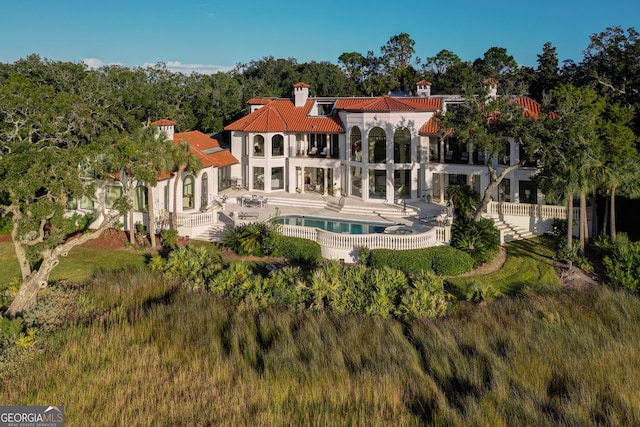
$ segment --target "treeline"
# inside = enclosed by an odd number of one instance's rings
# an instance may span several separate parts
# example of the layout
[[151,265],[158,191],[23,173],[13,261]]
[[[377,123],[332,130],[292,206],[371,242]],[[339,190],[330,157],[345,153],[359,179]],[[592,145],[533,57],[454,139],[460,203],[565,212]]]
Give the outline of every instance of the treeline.
[[0,64],[0,85],[7,85],[13,77],[20,76],[72,92],[85,91],[103,101],[123,129],[131,130],[143,122],[169,117],[178,122],[178,130],[198,129],[204,132],[220,132],[226,124],[244,114],[246,101],[252,97],[291,97],[293,84],[302,80],[311,85],[311,94],[315,96],[377,96],[397,91],[412,92],[417,81],[424,79],[432,82],[432,94],[466,94],[487,78],[499,79],[499,92],[509,95],[527,95],[538,100],[561,84],[571,83],[575,86],[592,88],[609,101],[634,107],[636,114],[635,132],[640,135],[637,117],[640,105],[640,50],[637,30],[612,27],[593,35],[580,63],[569,60],[561,63],[552,42],[545,43],[537,57],[537,67],[520,66],[504,47],[490,47],[480,58],[465,60],[445,48],[432,57],[421,58],[416,55],[415,41],[406,32],[394,36],[376,52],[344,52],[337,60],[337,64],[322,62],[299,63],[295,58],[282,59],[269,56],[238,65],[231,71],[209,75],[195,74],[187,75],[170,71],[162,62],[154,66],[131,68],[111,64],[92,71],[82,64],[54,61],[31,55],[12,64]]

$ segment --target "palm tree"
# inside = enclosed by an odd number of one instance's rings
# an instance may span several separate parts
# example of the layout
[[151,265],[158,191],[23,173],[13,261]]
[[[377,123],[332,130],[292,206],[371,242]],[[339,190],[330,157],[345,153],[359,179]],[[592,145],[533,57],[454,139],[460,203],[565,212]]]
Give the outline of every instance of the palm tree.
[[177,146],[174,146],[171,152],[171,161],[175,175],[174,178],[173,208],[171,225],[173,229],[177,230],[177,192],[179,183],[183,173],[197,174],[201,167],[201,163],[200,159],[192,154],[190,146],[186,140],[180,140]]
[[624,161],[607,167],[604,179],[604,183],[608,187],[609,203],[609,231],[611,240],[615,241],[617,232],[616,227],[616,217],[615,198],[618,190],[631,197],[636,197],[640,196],[640,160],[635,159],[627,159]]
[[171,147],[164,132],[158,132],[153,128],[147,125],[134,133],[132,139],[140,151],[144,154],[144,158],[140,158],[133,171],[136,179],[145,182],[148,204],[149,234],[152,248],[156,248],[155,229],[155,221],[153,187],[157,184],[157,180],[160,173],[169,169],[171,163],[169,157]]

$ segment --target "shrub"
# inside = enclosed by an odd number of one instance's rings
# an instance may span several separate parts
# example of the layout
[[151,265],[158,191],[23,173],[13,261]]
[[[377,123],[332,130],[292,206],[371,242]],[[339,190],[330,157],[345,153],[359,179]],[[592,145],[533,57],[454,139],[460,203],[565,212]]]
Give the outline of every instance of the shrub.
[[178,236],[178,231],[173,229],[168,229],[161,232],[162,245],[166,248],[174,248],[177,246]]
[[9,234],[11,233],[12,227],[12,217],[11,213],[6,215],[0,217],[0,235]]
[[229,248],[240,255],[249,255],[260,256],[271,255],[278,252],[280,245],[280,240],[281,236],[278,231],[277,225],[269,223],[251,223],[233,227],[226,232],[223,238],[223,245]]
[[280,236],[280,243],[276,251],[274,251],[272,255],[285,258],[291,261],[312,265],[317,265],[322,258],[320,245],[316,242],[311,240],[293,237]]
[[601,256],[607,282],[615,286],[623,287],[633,292],[640,292],[640,242],[631,242],[625,233],[619,233],[614,243],[607,237],[601,237],[596,241],[595,246],[597,252]]
[[196,247],[189,245],[185,245],[171,252],[165,263],[159,262],[158,257],[152,258],[151,264],[153,269],[162,271],[164,275],[183,285],[195,288],[203,288],[209,281],[221,268],[221,262],[220,255],[209,250],[202,246]]
[[386,266],[399,270],[406,274],[416,276],[426,271],[431,271],[438,275],[443,275],[450,276],[465,273],[472,269],[474,262],[470,255],[458,249],[448,246],[441,246],[421,249],[400,251],[388,249],[372,249],[369,257],[371,267],[379,268]]
[[482,219],[476,222],[469,218],[461,217],[456,219],[452,227],[452,235],[451,246],[468,253],[473,259],[475,266],[491,261],[498,252],[500,247],[500,235],[494,224],[492,219]]
[[451,297],[444,289],[444,280],[432,273],[424,273],[417,277],[410,285],[402,297],[401,302],[396,313],[399,318],[406,320],[418,318],[434,318],[443,316],[446,313]]

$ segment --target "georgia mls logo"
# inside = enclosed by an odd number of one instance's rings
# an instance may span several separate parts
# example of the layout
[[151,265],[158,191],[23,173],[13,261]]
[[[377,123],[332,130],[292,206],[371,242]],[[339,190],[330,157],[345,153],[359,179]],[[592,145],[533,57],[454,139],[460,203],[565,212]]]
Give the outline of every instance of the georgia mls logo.
[[61,406],[0,406],[0,427],[64,427],[64,408]]

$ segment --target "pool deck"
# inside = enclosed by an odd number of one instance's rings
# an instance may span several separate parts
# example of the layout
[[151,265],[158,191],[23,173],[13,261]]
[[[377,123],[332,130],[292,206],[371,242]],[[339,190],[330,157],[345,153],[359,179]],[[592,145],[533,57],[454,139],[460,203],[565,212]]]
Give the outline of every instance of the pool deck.
[[[418,233],[428,231],[438,222],[425,220],[435,218],[445,211],[446,206],[438,203],[430,203],[423,200],[406,203],[406,207],[398,204],[389,204],[381,202],[367,203],[358,198],[344,197],[338,197],[312,192],[308,192],[304,194],[280,193],[267,194],[260,192],[251,193],[245,190],[228,190],[223,193],[229,198],[219,216],[219,221],[227,225],[235,225],[240,215],[249,213],[252,221],[264,221],[274,216],[290,214],[372,222],[388,222],[390,226],[399,225],[409,228]],[[267,205],[262,207],[250,207],[242,206],[237,202],[241,197],[256,194],[267,197]],[[336,206],[342,207],[336,211]]]

